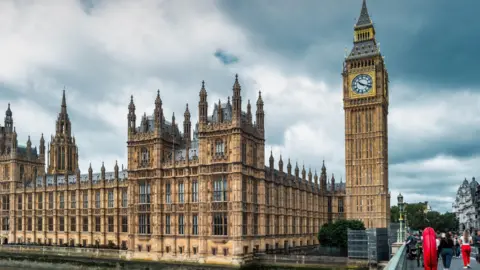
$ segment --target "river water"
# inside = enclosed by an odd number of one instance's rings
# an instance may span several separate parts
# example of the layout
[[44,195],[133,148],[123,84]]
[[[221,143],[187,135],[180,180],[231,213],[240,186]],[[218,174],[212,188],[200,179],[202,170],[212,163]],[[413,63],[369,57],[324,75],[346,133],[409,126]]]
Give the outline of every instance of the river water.
[[[0,259],[0,270],[17,270],[21,269],[30,270],[42,270],[46,269],[51,270],[124,270],[155,270],[159,269],[166,270],[216,270],[227,269],[231,270],[232,268],[228,267],[197,265],[158,264],[151,264],[147,265],[137,264],[122,265],[106,264],[92,262],[88,263],[72,263],[50,262],[44,262],[29,260],[16,260]],[[343,270],[348,268],[343,267],[321,268],[312,267],[307,267],[267,266],[252,266],[254,265],[241,268],[245,270],[272,270],[276,269],[281,270],[292,270],[301,269],[305,270],[309,269],[328,270]],[[357,270],[361,270],[359,267]]]

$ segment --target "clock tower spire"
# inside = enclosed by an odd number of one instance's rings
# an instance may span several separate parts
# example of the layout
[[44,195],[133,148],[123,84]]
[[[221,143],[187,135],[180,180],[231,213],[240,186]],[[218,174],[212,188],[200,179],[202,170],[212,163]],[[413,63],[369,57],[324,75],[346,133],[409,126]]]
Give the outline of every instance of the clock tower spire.
[[347,209],[347,219],[361,219],[367,228],[384,228],[388,226],[390,218],[390,200],[388,174],[388,107],[389,103],[388,96],[388,73],[376,39],[375,29],[368,13],[366,1],[363,0],[361,11],[357,22],[354,27],[353,48],[345,60],[343,68],[343,96],[345,115],[345,154]]

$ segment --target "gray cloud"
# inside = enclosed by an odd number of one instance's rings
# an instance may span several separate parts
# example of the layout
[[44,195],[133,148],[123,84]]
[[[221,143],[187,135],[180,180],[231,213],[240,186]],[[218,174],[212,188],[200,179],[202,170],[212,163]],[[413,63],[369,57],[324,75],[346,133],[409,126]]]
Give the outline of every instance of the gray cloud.
[[[258,93],[261,89],[266,111],[267,158],[271,146],[277,163],[279,155],[312,169],[320,168],[322,160],[326,160],[328,172],[336,175],[338,181],[344,174],[344,130],[340,75],[345,47],[351,48],[354,18],[358,16],[361,3],[346,5],[337,1],[218,1],[117,1],[84,0],[80,1],[63,1],[52,6],[34,4],[14,5],[12,0],[0,3],[0,7],[5,23],[0,26],[0,58],[5,59],[0,65],[0,110],[11,102],[20,141],[26,141],[28,133],[36,143],[43,131],[47,136],[53,132],[60,103],[61,91],[66,85],[68,109],[80,150],[81,168],[84,172],[90,162],[96,171],[104,160],[107,168],[112,168],[115,161],[126,164],[126,115],[130,95],[134,95],[138,116],[152,113],[156,91],[160,89],[167,119],[175,112],[177,121],[182,122],[185,103],[189,103],[193,119],[197,118],[198,93],[202,79],[206,81],[210,107],[221,98],[223,102],[231,95],[235,72],[240,74],[244,109],[249,98],[254,109]],[[448,210],[448,202],[442,199],[453,196],[455,188],[465,178],[475,174],[473,162],[479,154],[478,144],[474,139],[477,132],[480,97],[473,82],[475,37],[472,20],[477,3],[467,2],[461,7],[450,1],[410,1],[368,1],[391,76],[390,138],[390,183],[393,198],[401,190],[407,200],[429,200],[441,211]],[[223,48],[241,59],[239,64],[224,66],[212,55],[217,48]],[[430,166],[440,155],[458,162],[437,167],[449,170],[416,170]]]

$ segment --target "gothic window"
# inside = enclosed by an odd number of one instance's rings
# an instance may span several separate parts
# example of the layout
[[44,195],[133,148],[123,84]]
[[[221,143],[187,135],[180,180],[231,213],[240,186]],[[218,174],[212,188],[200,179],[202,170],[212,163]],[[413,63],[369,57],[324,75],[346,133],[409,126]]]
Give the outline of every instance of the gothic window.
[[198,215],[196,214],[195,213],[192,217],[193,221],[192,219],[192,234],[194,235],[198,235]]
[[114,206],[114,194],[113,190],[109,190],[108,193],[108,200],[107,205],[108,203],[108,208],[113,208]]
[[150,214],[143,213],[138,215],[139,221],[139,234],[150,234]]
[[28,194],[27,199],[27,208],[28,210],[32,210],[33,206],[33,196],[32,194]]
[[243,235],[247,235],[248,233],[248,213],[244,212],[242,214],[242,233]]
[[42,210],[43,208],[43,198],[42,193],[38,193],[40,194],[37,194],[37,198],[38,210]]
[[141,150],[140,163],[142,168],[143,167],[147,167],[149,165],[149,161],[150,157],[149,156],[149,152],[147,148],[143,147]]
[[22,181],[24,180],[24,176],[25,172],[24,165],[20,165],[20,180]]
[[344,209],[343,198],[338,198],[338,213],[343,213],[344,211]]
[[171,203],[171,185],[172,184],[168,183],[166,185],[166,203],[169,204]]
[[108,232],[114,232],[114,218],[113,216],[109,216],[107,220]]
[[182,182],[180,183],[178,183],[178,202],[180,203],[184,203],[184,183]]
[[243,174],[242,177],[242,200],[243,202],[247,202],[247,186],[248,188],[246,178]]
[[256,235],[258,234],[258,213],[255,213],[253,217],[254,221],[253,219],[254,227],[253,226],[254,231],[253,234]]
[[88,217],[83,217],[82,224],[82,229],[84,232],[88,232],[88,226],[89,228],[88,223]]
[[59,169],[61,170],[65,169],[65,148],[63,147],[59,148],[61,149],[60,154],[60,164]]
[[88,193],[87,191],[83,191],[83,208],[86,209],[88,208]]
[[126,233],[127,231],[128,233],[128,217],[126,216],[122,216],[122,232]]
[[150,202],[150,196],[151,192],[150,185],[148,182],[142,181],[139,185],[139,195],[140,193],[139,199],[139,203],[142,204],[149,204]]
[[76,193],[77,192],[73,191],[71,193],[71,209],[76,209]]
[[122,192],[122,204],[121,204],[123,208],[126,208],[127,207],[128,199],[127,189],[123,189]]
[[22,202],[22,198],[23,200],[21,193],[19,196],[18,194],[17,203],[17,210],[22,210],[23,207]]
[[49,192],[48,195],[48,204],[49,202],[48,207],[49,209],[53,209],[54,207],[54,199],[53,192]]
[[198,182],[196,179],[192,181],[192,202],[198,202]]
[[224,144],[223,140],[217,140],[215,143],[216,147],[215,150],[215,154],[218,155],[224,155]]
[[214,180],[213,185],[213,201],[218,202],[223,201],[227,201],[227,180],[225,177],[221,177],[221,178]]
[[247,161],[247,145],[246,143],[242,143],[242,162],[245,164]]
[[34,167],[34,179],[35,181],[38,175],[38,171],[36,167]]
[[95,194],[95,208],[100,209],[100,191],[96,191]]
[[178,234],[183,235],[184,233],[184,226],[185,228],[184,220],[184,216],[183,214],[179,214],[178,219]]
[[228,235],[227,226],[228,228],[228,213],[226,212],[219,212],[213,214],[213,235]]
[[170,214],[167,214],[165,217],[165,234],[170,234],[171,232],[170,227],[171,225]]
[[64,209],[64,194],[62,191],[59,195],[59,207],[60,209]]

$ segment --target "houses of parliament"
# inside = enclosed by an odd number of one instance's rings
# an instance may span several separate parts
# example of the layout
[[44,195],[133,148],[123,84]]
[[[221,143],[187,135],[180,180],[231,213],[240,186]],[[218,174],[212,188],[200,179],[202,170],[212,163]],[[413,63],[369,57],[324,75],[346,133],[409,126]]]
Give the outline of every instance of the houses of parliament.
[[18,144],[12,109],[9,104],[5,115],[4,126],[0,126],[0,237],[2,244],[23,243],[80,247],[112,247],[127,250],[132,259],[167,260],[239,264],[255,252],[318,244],[317,234],[322,224],[345,218],[363,220],[367,227],[387,227],[389,219],[387,123],[388,103],[388,75],[375,39],[375,31],[364,2],[355,30],[354,48],[345,60],[343,72],[344,86],[346,183],[337,183],[333,175],[329,176],[324,162],[318,173],[278,156],[277,160],[271,155],[265,162],[265,120],[264,102],[260,92],[253,111],[251,102],[242,100],[242,90],[238,76],[234,80],[231,96],[224,101],[215,102],[213,112],[209,110],[206,85],[202,81],[198,105],[199,120],[193,126],[188,103],[180,124],[173,115],[169,122],[163,111],[160,93],[151,96],[156,108],[150,116],[145,113],[138,117],[133,95],[128,106],[128,167],[121,168],[116,164],[112,171],[101,165],[100,173],[93,173],[91,165],[87,173],[80,173],[78,159],[82,153],[77,146],[67,108],[66,96],[64,91],[54,133],[47,145],[43,133],[37,150],[29,139],[24,147]]

